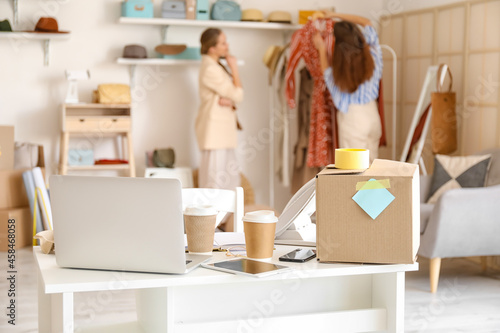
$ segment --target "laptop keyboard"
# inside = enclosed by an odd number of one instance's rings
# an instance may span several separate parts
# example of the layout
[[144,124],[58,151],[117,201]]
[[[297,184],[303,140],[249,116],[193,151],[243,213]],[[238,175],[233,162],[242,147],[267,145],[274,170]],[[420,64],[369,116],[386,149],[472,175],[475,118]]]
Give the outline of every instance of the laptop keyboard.
[[186,260],[186,265],[187,265],[193,261],[191,260]]

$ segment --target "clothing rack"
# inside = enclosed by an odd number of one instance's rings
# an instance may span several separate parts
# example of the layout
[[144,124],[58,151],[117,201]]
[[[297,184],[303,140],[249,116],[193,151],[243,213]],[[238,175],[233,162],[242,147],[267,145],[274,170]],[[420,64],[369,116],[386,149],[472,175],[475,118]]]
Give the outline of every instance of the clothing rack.
[[392,56],[393,68],[393,75],[392,80],[393,84],[392,89],[392,144],[391,148],[392,153],[391,154],[392,160],[396,160],[396,127],[397,121],[396,123],[397,116],[396,109],[397,101],[396,103],[397,95],[397,56],[393,48],[385,44],[380,44],[381,48],[386,50],[390,52]]
[[[275,186],[274,155],[275,148],[274,131],[275,125],[274,121],[275,103],[274,95],[275,95],[273,84],[269,88],[269,96],[270,110],[269,125],[273,134],[270,136],[269,155],[269,206],[274,207]],[[397,56],[393,48],[384,44],[379,45],[384,50],[388,50],[392,57],[393,66],[393,72],[392,79],[393,83],[392,90],[392,145],[391,156],[393,160],[396,160],[396,123],[397,89]]]

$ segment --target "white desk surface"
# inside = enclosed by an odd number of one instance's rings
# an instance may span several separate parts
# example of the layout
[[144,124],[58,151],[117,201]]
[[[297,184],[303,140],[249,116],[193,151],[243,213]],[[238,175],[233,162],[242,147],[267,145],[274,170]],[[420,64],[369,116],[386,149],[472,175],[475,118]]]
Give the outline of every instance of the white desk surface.
[[[294,268],[291,272],[279,274],[263,278],[257,278],[231,274],[199,267],[188,274],[178,275],[94,270],[61,268],[56,264],[55,255],[42,254],[39,247],[34,247],[33,252],[41,273],[47,294],[69,292],[83,292],[87,291],[136,289],[178,286],[257,282],[262,281],[308,278],[387,273],[418,270],[418,264],[361,264],[320,263],[314,259],[304,263],[279,262],[278,257],[293,250],[298,246],[286,246],[276,245],[272,262]],[[214,252],[212,262],[229,259],[224,252]]]

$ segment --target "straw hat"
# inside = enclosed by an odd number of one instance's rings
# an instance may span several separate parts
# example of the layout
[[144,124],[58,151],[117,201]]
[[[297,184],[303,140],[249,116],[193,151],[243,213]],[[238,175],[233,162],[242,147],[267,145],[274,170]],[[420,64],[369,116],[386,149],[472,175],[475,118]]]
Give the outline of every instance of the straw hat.
[[244,9],[242,12],[241,22],[242,21],[251,21],[260,22],[264,20],[263,12],[258,9]]
[[289,12],[283,11],[272,11],[268,16],[267,20],[268,22],[285,23],[291,23],[292,21],[291,15]]
[[161,54],[166,55],[175,55],[180,53],[186,50],[187,46],[186,44],[161,44],[155,47],[155,51]]
[[272,46],[269,46],[265,53],[263,57],[263,62],[269,70],[268,80],[270,85],[272,82],[272,78],[275,72],[278,61],[284,49],[283,47],[275,45],[270,45]]

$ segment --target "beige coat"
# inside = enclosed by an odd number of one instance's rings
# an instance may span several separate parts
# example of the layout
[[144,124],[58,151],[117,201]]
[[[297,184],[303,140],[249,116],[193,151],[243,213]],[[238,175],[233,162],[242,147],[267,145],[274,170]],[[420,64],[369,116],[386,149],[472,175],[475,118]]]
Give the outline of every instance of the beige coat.
[[230,107],[224,107],[219,105],[219,101],[220,97],[225,97],[230,99],[235,103],[241,102],[243,98],[243,89],[234,85],[232,79],[214,59],[207,55],[203,55],[199,75],[199,91],[201,103],[195,123],[195,128],[199,150],[225,149],[236,148],[237,144],[237,137],[236,112]]

